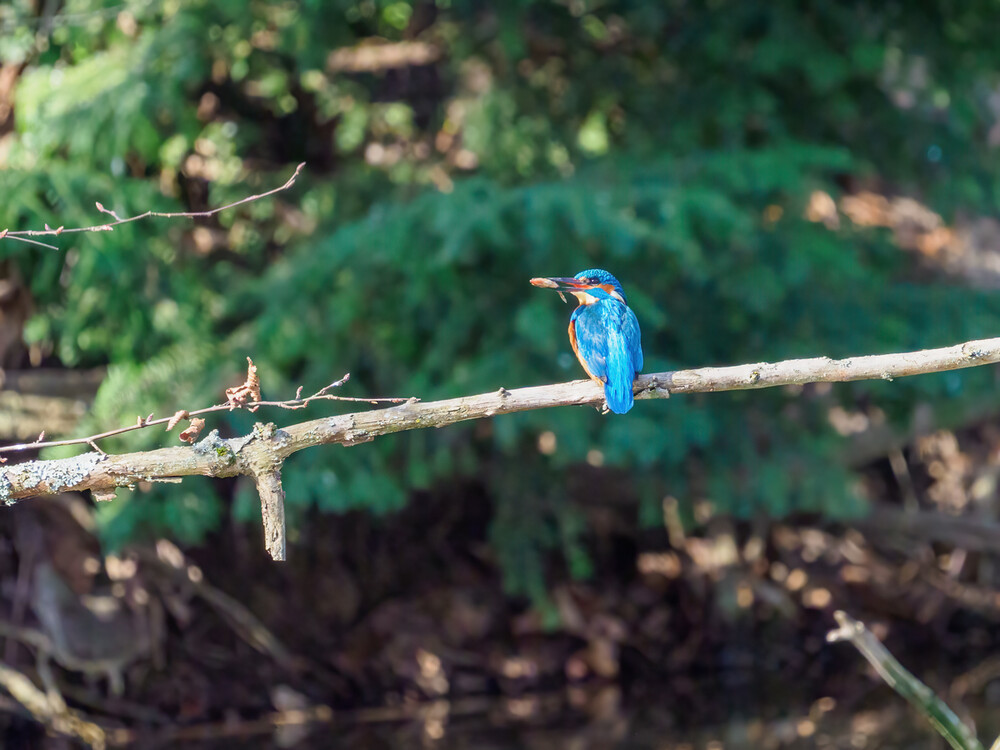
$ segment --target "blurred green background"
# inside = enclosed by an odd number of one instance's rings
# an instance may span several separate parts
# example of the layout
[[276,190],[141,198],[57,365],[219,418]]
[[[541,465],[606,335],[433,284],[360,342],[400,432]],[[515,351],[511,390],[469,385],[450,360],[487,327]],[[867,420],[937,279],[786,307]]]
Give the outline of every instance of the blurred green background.
[[[102,233],[59,237],[57,251],[0,241],[4,273],[27,291],[22,338],[2,351],[5,367],[108,368],[92,409],[74,431],[77,435],[220,401],[224,388],[241,382],[247,354],[257,363],[267,399],[311,392],[350,371],[343,395],[442,398],[582,377],[565,338],[570,308],[527,284],[528,278],[603,266],[619,277],[642,326],[647,372],[818,355],[838,357],[947,345],[1000,333],[1000,296],[959,226],[993,214],[1000,177],[1000,61],[996,3],[775,2],[582,0],[488,3],[475,0],[398,1],[66,0],[54,16],[30,0],[0,6],[0,228],[98,224],[95,200],[118,212],[204,210],[281,184],[301,160],[308,165],[293,190],[199,222],[147,220]],[[662,523],[662,498],[676,497],[683,522],[700,506],[746,518],[779,518],[799,511],[842,517],[864,508],[852,471],[851,417],[905,437],[916,423],[953,426],[998,405],[995,371],[980,369],[895,381],[642,401],[625,417],[566,407],[390,437],[353,449],[316,449],[296,455],[284,469],[292,544],[309,510],[394,512],[419,490],[473,476],[484,483],[493,506],[488,536],[510,591],[546,600],[545,561],[555,554],[577,578],[592,572],[587,521],[566,490],[584,472],[604,478],[587,490],[635,507],[635,530]],[[108,549],[161,534],[192,545],[231,518],[257,523],[257,499],[248,485],[191,480],[99,505],[98,522]],[[116,451],[173,444],[176,437],[148,429],[105,446]],[[225,434],[241,434],[263,415],[233,413],[209,419]],[[278,424],[329,411],[325,404],[304,413],[267,413]]]

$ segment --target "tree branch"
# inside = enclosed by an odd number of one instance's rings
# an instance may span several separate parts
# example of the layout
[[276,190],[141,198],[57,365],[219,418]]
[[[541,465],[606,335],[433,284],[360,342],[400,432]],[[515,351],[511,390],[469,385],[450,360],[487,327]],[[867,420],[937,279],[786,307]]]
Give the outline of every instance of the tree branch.
[[[162,481],[194,474],[213,477],[249,476],[264,484],[265,504],[276,510],[280,493],[279,469],[287,457],[306,448],[325,444],[356,445],[384,435],[529,410],[572,405],[600,405],[605,401],[602,387],[590,380],[493,392],[436,402],[419,402],[414,399],[395,407],[310,420],[281,428],[257,424],[251,434],[223,440],[215,430],[194,446],[163,448],[146,452],[112,455],[91,452],[70,459],[36,460],[0,468],[0,500],[9,504],[21,498],[71,491],[92,490],[105,499],[118,487],[131,486],[141,481]],[[870,379],[891,380],[898,377],[951,370],[1000,362],[1000,337],[938,349],[835,360],[826,357],[638,375],[633,386],[637,399],[664,398],[670,395],[752,389],[817,382],[840,382]],[[278,535],[268,549],[275,554],[284,535]],[[274,509],[270,523],[276,528],[279,514]]]
[[40,236],[58,236],[63,234],[111,231],[118,226],[152,217],[161,218],[206,218],[241,205],[259,200],[287,190],[292,186],[305,166],[304,162],[298,165],[290,178],[282,185],[266,192],[250,196],[214,209],[197,212],[158,212],[150,210],[138,215],[124,218],[119,217],[114,211],[106,208],[98,201],[95,205],[99,212],[113,218],[110,222],[86,227],[68,228],[63,227],[51,228],[46,224],[44,230],[25,230],[11,231],[7,229],[0,230],[0,240],[9,239],[28,243],[45,247],[49,249],[58,250],[56,246],[28,238]]

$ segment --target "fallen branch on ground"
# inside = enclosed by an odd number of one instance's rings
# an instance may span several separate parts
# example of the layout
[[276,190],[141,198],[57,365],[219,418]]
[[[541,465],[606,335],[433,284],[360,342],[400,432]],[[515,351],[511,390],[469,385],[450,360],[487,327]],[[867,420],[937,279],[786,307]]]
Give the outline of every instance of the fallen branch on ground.
[[881,642],[863,624],[840,610],[834,615],[840,627],[828,633],[827,642],[849,641],[872,666],[884,682],[909,702],[924,716],[955,750],[983,750],[983,747],[971,729],[963,723],[953,711],[928,687],[902,666]]
[[9,666],[0,664],[0,685],[38,721],[56,733],[76,738],[95,750],[102,750],[108,745],[105,731],[95,724],[86,720],[77,712],[67,708],[61,698],[48,695],[40,689],[25,675]]
[[[105,499],[117,489],[144,481],[161,481],[195,475],[215,477],[251,476],[261,490],[268,551],[274,559],[284,559],[285,540],[280,469],[286,458],[303,449],[324,444],[357,445],[381,436],[408,430],[447,426],[458,422],[535,409],[575,405],[598,405],[604,402],[603,388],[591,380],[580,381],[494,392],[435,402],[410,401],[390,408],[322,418],[283,427],[258,423],[249,435],[222,440],[216,430],[193,446],[164,448],[145,452],[113,455],[91,452],[69,459],[37,460],[0,468],[0,501],[11,503],[22,498],[89,489]],[[836,360],[817,358],[639,375],[633,384],[637,400],[680,394],[754,389],[819,382],[840,382],[870,379],[891,380],[898,377],[951,370],[1000,362],[1000,337],[938,349]]]

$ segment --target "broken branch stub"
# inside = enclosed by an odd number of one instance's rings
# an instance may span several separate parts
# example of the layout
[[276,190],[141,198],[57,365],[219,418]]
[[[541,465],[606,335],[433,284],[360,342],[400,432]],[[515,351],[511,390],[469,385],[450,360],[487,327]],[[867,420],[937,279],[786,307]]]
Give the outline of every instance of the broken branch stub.
[[285,495],[281,481],[281,468],[283,460],[278,451],[289,438],[288,434],[269,424],[263,425],[258,422],[241,452],[240,461],[244,473],[253,477],[260,499],[265,548],[274,561],[284,561],[286,557],[286,529],[284,503]]
[[253,475],[260,499],[265,548],[274,561],[286,561],[286,536],[284,502],[285,495],[281,482],[280,469]]

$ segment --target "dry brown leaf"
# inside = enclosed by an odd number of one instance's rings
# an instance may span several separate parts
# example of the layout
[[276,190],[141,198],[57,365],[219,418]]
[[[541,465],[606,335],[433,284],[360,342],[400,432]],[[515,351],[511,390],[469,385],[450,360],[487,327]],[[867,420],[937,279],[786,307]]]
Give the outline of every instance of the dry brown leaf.
[[177,436],[183,441],[193,444],[204,427],[205,425],[205,420],[201,418],[195,417],[190,419],[190,425],[182,432]]
[[[261,400],[260,382],[257,373],[257,368],[250,357],[247,357],[248,365],[248,371],[246,381],[240,386],[226,389],[226,394],[227,400],[231,409],[244,407],[247,403],[258,402]],[[253,407],[250,410],[255,412],[257,407]]]
[[166,427],[166,431],[171,431],[181,420],[189,417],[189,412],[186,410],[178,410],[169,420]]

